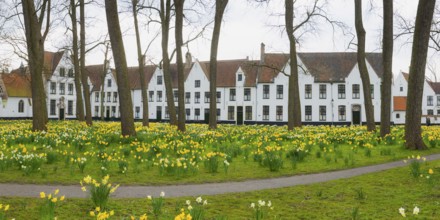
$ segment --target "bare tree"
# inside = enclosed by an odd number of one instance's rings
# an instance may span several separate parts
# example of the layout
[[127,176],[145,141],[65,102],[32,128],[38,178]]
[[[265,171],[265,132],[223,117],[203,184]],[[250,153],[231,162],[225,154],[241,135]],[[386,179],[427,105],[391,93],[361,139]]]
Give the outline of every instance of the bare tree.
[[100,104],[100,112],[101,120],[104,120],[104,99],[105,91],[104,93],[105,81],[105,77],[107,73],[107,71],[109,67],[109,59],[107,58],[108,56],[109,48],[110,46],[108,41],[105,45],[106,47],[104,55],[103,69],[102,71],[101,80],[100,97],[101,95]]
[[381,96],[381,119],[380,132],[381,138],[390,133],[391,111],[391,104],[392,74],[393,43],[393,0],[383,0],[383,58],[383,66],[384,72],[382,77]]
[[224,12],[228,3],[228,0],[216,0],[215,8],[214,28],[212,36],[211,46],[210,65],[210,103],[209,126],[210,129],[217,129],[217,100],[216,102],[217,97],[216,93],[217,87],[216,83],[217,75],[217,57],[218,49],[220,34],[221,24],[223,17]]
[[427,56],[430,37],[430,32],[436,1],[434,0],[419,0],[415,26],[413,45],[412,50],[411,63],[408,81],[407,105],[405,123],[405,145],[407,149],[422,150],[427,148],[422,138],[421,133],[422,100],[423,96],[423,86],[425,79],[426,60]]
[[[33,131],[43,131],[47,130],[47,124],[48,118],[47,114],[46,97],[43,81],[44,53],[44,43],[48,34],[50,26],[51,6],[51,0],[42,0],[41,8],[39,6],[39,11],[35,9],[34,1],[30,0],[23,0],[21,1],[23,12],[23,17],[25,28],[29,65],[32,81],[31,85],[32,95],[33,125]],[[41,32],[43,25],[45,19],[47,21],[43,33]]]
[[366,63],[365,50],[365,37],[366,33],[363,26],[362,11],[362,0],[355,0],[355,24],[358,42],[357,48],[358,48],[357,56],[358,66],[360,74],[362,81],[364,100],[365,111],[367,124],[367,131],[374,131],[375,129],[374,110],[372,102],[371,95],[370,81],[367,67]]
[[79,0],[80,6],[80,23],[81,27],[80,32],[80,53],[81,79],[82,83],[84,100],[85,108],[85,112],[86,122],[88,126],[91,126],[92,124],[91,106],[90,99],[90,91],[88,83],[88,76],[85,70],[85,61],[86,51],[85,46],[86,48],[85,35],[85,7],[84,0]]
[[105,0],[106,15],[107,19],[107,23],[113,54],[117,75],[119,98],[121,117],[121,125],[122,135],[126,135],[135,136],[136,134],[134,125],[133,112],[133,107],[130,90],[128,83],[127,76],[127,64],[125,54],[124,45],[122,39],[122,35],[120,27],[117,6],[117,1],[111,0]]
[[183,11],[185,0],[174,0],[175,14],[176,12],[175,19],[175,28],[176,50],[177,69],[178,87],[178,129],[184,133],[186,129],[185,122],[186,120],[184,96],[185,95],[184,80],[185,82],[184,75],[184,67],[182,54],[183,38],[183,20],[184,16]]

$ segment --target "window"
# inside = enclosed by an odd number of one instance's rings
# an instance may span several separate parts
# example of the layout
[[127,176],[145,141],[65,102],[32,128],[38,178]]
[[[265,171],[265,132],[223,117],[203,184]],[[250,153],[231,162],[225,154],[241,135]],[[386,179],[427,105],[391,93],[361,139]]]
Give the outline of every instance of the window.
[[74,77],[74,73],[73,69],[69,69],[68,72],[68,77]]
[[305,121],[312,121],[312,106],[305,106]]
[[0,85],[0,96],[3,96],[3,89]]
[[188,104],[190,103],[191,93],[190,92],[186,92],[185,95],[185,103]]
[[99,102],[99,92],[95,92],[95,102]]
[[107,92],[107,102],[111,102],[111,92]]
[[427,115],[434,115],[434,111],[431,109],[429,110],[427,110]]
[[219,109],[218,108],[216,112],[217,114],[217,121],[219,119],[221,114],[221,110]]
[[18,111],[19,113],[23,113],[24,111],[24,101],[22,100],[20,100],[18,104]]
[[438,110],[437,111],[437,115],[440,115],[440,109]]
[[229,100],[231,101],[235,101],[236,99],[236,90],[234,89],[230,89],[229,96]]
[[111,87],[112,85],[112,81],[113,80],[109,79],[107,81],[107,87]]
[[162,100],[162,91],[157,91],[157,102],[161,102]]
[[440,96],[437,96],[437,106],[440,106]]
[[244,91],[244,101],[251,101],[251,92],[250,88],[245,88]]
[[204,97],[205,103],[209,103],[210,101],[210,92],[205,92],[205,99]]
[[56,115],[56,100],[50,100],[50,115]]
[[338,87],[338,98],[340,99],[344,99],[346,98],[345,85],[343,84],[339,84]]
[[346,106],[342,105],[338,106],[339,117],[339,121],[345,121],[346,119]]
[[403,87],[401,85],[400,90],[400,92],[403,92]]
[[199,80],[195,80],[195,88],[200,88],[201,85],[201,81]]
[[60,90],[60,95],[64,95],[65,93],[65,83],[61,83],[59,84]]
[[245,109],[245,119],[248,120],[252,120],[252,106],[246,106]]
[[269,120],[269,106],[265,105],[267,106],[263,106],[263,120]]
[[60,75],[61,77],[65,77],[65,69],[66,68],[62,67],[60,69]]
[[201,109],[197,108],[195,110],[195,117],[194,118],[195,120],[199,120],[200,116],[200,110]]
[[374,85],[372,84],[370,85],[371,99],[374,99]]
[[283,119],[283,106],[276,106],[276,120],[278,121],[282,121]]
[[200,103],[200,92],[195,92],[195,98],[194,102],[196,103]]
[[168,106],[165,106],[165,116],[163,116],[167,119],[169,119],[169,111]]
[[191,114],[191,109],[187,108],[186,110],[185,108],[186,115],[187,120],[190,116]]
[[178,95],[178,90],[174,90],[173,93],[174,102],[178,102],[178,97],[179,93]]
[[117,92],[113,92],[113,102],[117,102],[118,97],[118,93]]
[[135,108],[135,118],[140,118],[140,108],[141,107],[137,106]]
[[263,99],[269,99],[270,93],[270,89],[269,85],[263,85]]
[[427,96],[427,105],[429,106],[433,106],[433,96]]
[[243,77],[243,75],[242,74],[238,74],[238,81],[242,81]]
[[152,102],[154,101],[154,91],[149,91],[149,95],[148,99],[150,99],[147,101]]
[[228,106],[228,120],[234,120],[235,116],[235,107],[233,106]]
[[400,118],[400,114],[398,112],[396,115],[397,120],[398,119]]
[[105,92],[103,92],[102,95],[102,102],[106,101],[105,100]]
[[217,92],[216,95],[216,102],[219,103],[221,102],[221,92]]
[[50,82],[50,94],[56,94],[56,82]]
[[115,117],[116,115],[116,106],[112,106],[111,109],[111,117]]
[[94,110],[95,109],[94,115],[95,113],[95,117],[99,117],[99,106],[95,106]]
[[319,87],[319,98],[322,99],[326,99],[326,85],[324,84],[320,84]]
[[69,83],[68,86],[68,93],[69,95],[73,95],[73,89],[74,85],[71,83]]
[[73,101],[69,100],[68,102],[67,115],[73,115]]
[[326,106],[319,106],[319,120],[322,121],[326,121]]
[[276,95],[277,99],[283,99],[283,85],[277,85],[277,94]]
[[158,75],[157,78],[157,85],[162,85],[163,83],[163,77],[160,75]]
[[305,99],[311,99],[312,97],[312,85],[310,84],[306,84],[305,87]]
[[353,84],[352,87],[353,99],[359,99],[360,97],[360,85],[358,84]]

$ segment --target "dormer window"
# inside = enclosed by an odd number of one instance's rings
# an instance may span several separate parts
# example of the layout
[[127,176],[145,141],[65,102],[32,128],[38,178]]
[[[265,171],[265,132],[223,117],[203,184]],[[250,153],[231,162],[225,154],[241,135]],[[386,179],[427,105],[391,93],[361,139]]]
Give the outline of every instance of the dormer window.
[[400,90],[400,92],[403,92],[403,87],[401,85]]
[[242,74],[238,74],[238,81],[242,81],[243,75]]
[[200,88],[201,82],[200,80],[195,80],[195,88]]
[[157,77],[157,85],[162,85],[163,82],[162,77],[163,76],[159,75]]
[[69,69],[68,72],[68,77],[74,77],[74,74],[73,69]]
[[111,87],[112,85],[112,80],[110,79],[108,79],[107,82],[108,87]]
[[62,67],[60,69],[60,75],[61,77],[65,77],[65,69],[66,68]]

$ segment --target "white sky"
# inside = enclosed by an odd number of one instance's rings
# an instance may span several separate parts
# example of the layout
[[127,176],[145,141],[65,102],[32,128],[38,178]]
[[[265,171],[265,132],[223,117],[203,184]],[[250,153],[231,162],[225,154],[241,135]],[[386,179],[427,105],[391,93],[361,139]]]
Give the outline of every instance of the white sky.
[[[218,55],[218,60],[233,59],[245,59],[248,55],[249,59],[258,59],[260,55],[260,43],[264,42],[266,46],[266,52],[272,52],[287,53],[289,50],[287,38],[283,30],[272,25],[284,25],[284,18],[272,15],[278,13],[283,13],[283,0],[274,1],[269,5],[262,5],[250,4],[248,0],[230,0],[222,26]],[[354,52],[356,48],[352,46],[348,49],[351,36],[345,36],[338,30],[334,33],[328,24],[318,21],[318,32],[306,35],[302,38],[301,43],[298,47],[298,52],[342,52],[347,51]],[[367,34],[367,52],[381,52],[382,12],[382,1],[374,0],[376,8],[370,11],[369,1],[364,1],[363,14],[364,24]],[[350,33],[355,33],[354,24],[354,0],[330,0],[327,6],[327,13],[332,19],[344,22],[350,29]],[[129,66],[137,66],[136,47],[132,17],[127,13],[120,15],[122,28],[125,34],[124,39],[127,61]],[[395,42],[394,47],[393,71],[395,75],[402,71],[407,71],[410,62],[411,46],[402,39]],[[92,26],[87,29],[87,36],[96,37],[107,33],[105,12],[103,8],[95,8],[86,12],[88,16],[93,16]],[[209,60],[210,50],[210,40],[212,33],[212,27],[204,33],[204,37],[192,42],[188,47],[194,58],[201,60]],[[395,11],[408,18],[415,18],[418,0],[399,0],[394,2]],[[64,30],[56,29],[46,44],[46,50],[56,50],[72,38],[66,39]],[[86,64],[102,64],[104,57],[104,48],[97,48],[86,57]],[[161,58],[160,36],[152,45],[147,55],[153,62],[159,62]],[[148,33],[144,25],[142,28],[142,43],[144,51],[152,36],[157,32],[157,27],[152,27]],[[214,12],[202,17],[201,22],[194,27],[199,29],[209,20],[213,19]],[[433,64],[438,57],[431,52],[428,62]],[[185,27],[184,33],[194,32],[193,27]],[[11,66],[15,68],[22,62],[15,59]],[[174,44],[174,35],[170,34],[170,49]],[[128,10],[122,8],[122,4],[119,4],[120,10]],[[310,2],[305,0],[299,2]],[[0,52],[0,56],[5,53]],[[185,47],[184,52],[188,51]]]

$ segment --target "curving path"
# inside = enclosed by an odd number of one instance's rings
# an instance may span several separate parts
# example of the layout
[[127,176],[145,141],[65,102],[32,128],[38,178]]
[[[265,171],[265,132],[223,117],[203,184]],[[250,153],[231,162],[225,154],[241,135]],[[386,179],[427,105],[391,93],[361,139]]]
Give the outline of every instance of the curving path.
[[[158,186],[120,186],[112,196],[113,198],[144,198],[148,195],[157,196],[163,191],[167,197],[195,196],[204,195],[212,195],[228,193],[245,192],[259,190],[311,184],[333,180],[348,178],[361,175],[390,169],[399,167],[408,166],[400,160],[399,161],[376,165],[362,167],[345,170],[321,173],[266,179],[254,180],[250,180],[239,182],[209,183],[205,184],[174,185]],[[73,185],[69,186],[63,185],[43,185],[6,183],[0,185],[0,196],[29,197],[38,197],[40,191],[50,192],[56,189],[60,189],[60,194],[64,195],[68,198],[87,198],[88,194],[80,189],[80,185]],[[425,156],[427,161],[440,160],[440,154]]]

